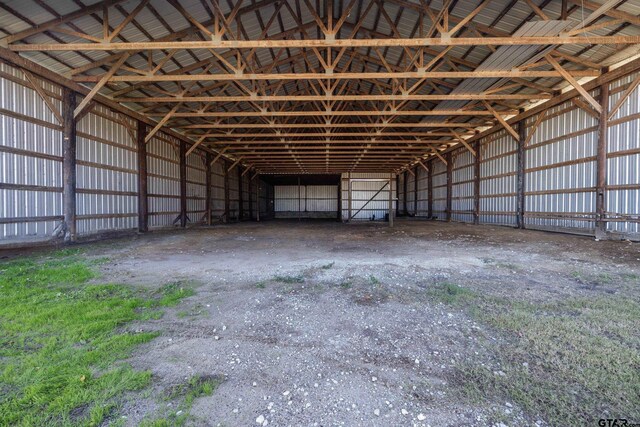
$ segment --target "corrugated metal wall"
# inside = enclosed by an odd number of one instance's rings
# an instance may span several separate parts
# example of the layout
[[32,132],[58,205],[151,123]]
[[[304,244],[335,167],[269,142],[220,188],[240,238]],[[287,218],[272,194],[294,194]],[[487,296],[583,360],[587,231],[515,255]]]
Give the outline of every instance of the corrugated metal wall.
[[[384,220],[385,215],[389,213],[389,187],[382,181],[352,181],[351,209],[353,220]],[[345,221],[349,219],[349,179],[367,179],[388,180],[391,175],[384,173],[345,173],[341,175],[342,183],[342,217]],[[395,214],[397,200],[395,175],[392,180],[392,210]],[[381,188],[383,189],[378,193]]]
[[212,185],[211,194],[211,200],[212,220],[221,220],[224,214],[225,208],[225,196],[224,181],[225,167],[224,161],[219,160],[211,165],[211,181]]
[[187,191],[187,215],[190,223],[205,222],[206,218],[205,204],[206,200],[206,157],[198,151],[193,151],[190,155],[186,157],[187,169],[186,167]]
[[480,185],[480,222],[493,224],[514,225],[516,208],[516,180],[517,158],[516,154],[517,144],[513,136],[503,129],[481,140],[481,163],[480,168],[481,172]]
[[[27,82],[22,71],[0,63],[0,228],[2,241],[21,239],[49,239],[62,218],[62,131],[56,117]],[[594,227],[597,130],[597,119],[569,101],[549,110],[525,149],[525,223],[528,228],[558,229],[592,233]],[[83,235],[105,231],[134,229],[137,225],[137,154],[135,138],[136,121],[97,104],[78,122],[77,175],[78,234]],[[640,89],[636,88],[609,122],[607,164],[608,168],[606,206],[609,231],[631,236],[640,235]],[[517,142],[507,131],[499,131],[481,139],[480,218],[481,223],[515,225]],[[159,132],[147,143],[148,159],[150,227],[173,226],[180,209],[179,140]],[[473,155],[460,148],[452,156],[452,220],[469,222],[473,221]],[[197,151],[187,157],[187,208],[190,222],[200,222],[205,212],[205,163]],[[414,179],[418,182],[417,215],[428,215],[428,172],[417,166],[413,174],[406,174],[407,194],[402,191],[404,177],[400,177],[400,206],[403,211],[405,196],[408,213],[413,211]],[[444,163],[436,159],[428,163],[432,173],[433,213],[439,219],[446,219],[447,168]],[[221,160],[211,166],[211,201],[213,218],[221,218],[225,207],[225,169],[231,165]],[[263,218],[271,214],[278,199],[272,187],[256,178],[252,183],[252,198]],[[357,182],[353,182],[352,209],[353,214],[379,190],[383,182]],[[388,189],[385,189],[357,215],[356,219],[383,219],[388,212]],[[228,172],[230,219],[239,218],[239,172],[235,168]],[[638,74],[633,74],[610,84],[610,106],[614,106]],[[60,110],[61,88],[36,78],[56,109]],[[242,194],[244,218],[249,216],[249,174],[242,176]],[[342,174],[342,210],[344,220],[348,215],[348,174]],[[321,190],[307,187],[304,194],[315,203],[314,209],[332,209],[309,191]],[[388,174],[351,174],[351,178],[388,179]],[[529,133],[537,117],[531,117],[525,122]],[[392,179],[394,200],[396,182]],[[260,193],[259,202],[253,196]]]
[[417,216],[428,216],[428,171],[422,167],[418,167],[417,172],[418,187],[418,191],[417,195],[418,199],[417,207],[418,209]]
[[[547,111],[545,118],[539,125],[526,148],[525,207],[525,223],[528,228],[575,228],[589,230],[594,229],[595,211],[596,153],[598,137],[598,120],[569,101]],[[527,128],[529,133],[537,117],[532,117],[527,122]]]
[[407,181],[407,193],[406,197],[407,201],[407,210],[408,214],[412,215],[416,215],[416,206],[414,202],[416,198],[415,185],[416,178],[415,174],[417,173],[417,168],[413,168],[413,174],[409,172],[406,173]]
[[432,203],[433,209],[433,216],[439,219],[444,220],[446,217],[446,204],[447,182],[447,167],[441,160],[435,160],[431,163],[433,168],[432,177],[432,193],[433,199]]
[[[41,239],[49,237],[62,217],[62,130],[61,125],[36,92],[28,87],[22,72],[0,62],[0,239]],[[53,85],[39,80],[40,85],[52,99],[55,108],[61,109],[61,89]]]
[[238,220],[239,216],[239,187],[238,172],[235,166],[232,170],[228,171],[228,177],[229,191],[228,189],[229,197],[229,220]]
[[276,218],[297,217],[299,213],[304,214],[299,216],[310,218],[314,217],[325,218],[336,218],[338,207],[338,185],[276,185],[274,188],[274,206]]
[[136,134],[136,123],[132,119],[96,104],[77,124],[76,210],[77,214],[77,231],[79,235],[115,230],[133,229],[137,227],[138,199],[137,201],[138,185]]
[[[608,165],[606,210],[608,215],[608,231],[640,234],[640,88],[636,87],[618,111],[612,116],[609,124],[608,143]],[[614,107],[624,91],[640,73],[636,73],[611,84],[610,92],[610,105]]]
[[453,166],[452,171],[452,220],[456,221],[469,222],[473,222],[473,201],[474,189],[473,185],[474,171],[474,156],[465,148],[455,150],[452,155]]
[[180,213],[180,184],[179,141],[175,138],[158,133],[147,143],[148,194],[149,214],[149,227],[166,227],[174,225],[176,219]]

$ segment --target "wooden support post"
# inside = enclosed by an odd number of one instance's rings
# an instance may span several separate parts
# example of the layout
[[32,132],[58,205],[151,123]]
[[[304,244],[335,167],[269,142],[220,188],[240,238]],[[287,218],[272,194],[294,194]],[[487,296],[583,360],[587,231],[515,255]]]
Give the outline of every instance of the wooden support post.
[[415,168],[414,179],[414,198],[413,202],[414,206],[413,208],[414,216],[417,216],[418,210],[418,167],[416,164]]
[[298,199],[298,219],[300,222],[301,216],[301,181],[299,175],[297,179]]
[[186,144],[184,141],[180,141],[179,157],[180,183],[180,226],[184,228],[187,222],[187,183],[186,170],[187,172],[186,163]]
[[408,187],[407,183],[408,173],[405,171],[403,174],[403,205],[404,215],[408,217],[408,209],[407,205],[408,201],[408,197],[407,190],[408,192]]
[[447,168],[446,171],[446,219],[449,223],[452,219],[452,177],[453,161],[451,152],[447,152],[446,155]]
[[480,217],[480,198],[481,158],[481,144],[479,140],[474,142],[474,148],[476,152],[476,155],[474,159],[474,185],[473,183],[474,191],[474,209],[473,218],[474,224],[478,225],[480,222],[479,215]]
[[76,107],[76,93],[70,89],[63,87],[62,107],[63,127],[63,203],[64,221],[62,229],[65,242],[74,242],[77,236],[76,231],[76,125],[76,121],[74,115],[74,111]]
[[595,237],[601,239],[606,237],[606,197],[607,175],[608,116],[609,104],[609,85],[606,83],[600,87],[600,104],[601,108],[598,129],[598,136],[596,163],[597,172],[596,187],[596,214]]
[[427,193],[427,202],[428,218],[431,219],[433,218],[433,172],[434,162],[430,161],[428,165]]
[[518,124],[518,130],[517,153],[517,174],[516,219],[516,227],[524,230],[525,226],[524,220],[525,204],[525,142],[527,138],[526,125],[526,119],[519,121]]
[[[399,185],[399,175],[396,175],[395,179],[396,185],[396,195],[398,196],[400,186]],[[400,201],[399,197],[396,198],[398,198],[395,211],[396,212],[396,216],[400,216]]]
[[[393,227],[394,223],[393,199],[393,173],[391,173],[389,179],[388,185],[389,195],[388,200],[389,206],[388,204],[389,225],[391,227]],[[397,186],[396,188],[396,195],[397,193]]]
[[243,185],[242,181],[243,181],[242,171],[241,167],[237,167],[238,183],[238,221],[242,221],[244,218],[244,208]]
[[253,181],[253,177],[248,175],[248,208],[249,220],[253,220],[254,215],[253,214],[253,187],[252,185]]
[[337,215],[336,220],[341,222],[342,218],[342,179],[341,174],[338,181],[337,198]]
[[206,218],[205,223],[210,226],[212,223],[211,194],[211,188],[212,184],[211,177],[212,169],[211,171],[212,157],[211,153],[207,152],[205,155],[205,188],[205,206]]
[[256,221],[259,222],[260,220],[260,211],[261,207],[260,194],[260,179],[258,176],[256,179]]
[[138,172],[138,232],[148,232],[148,182],[147,159],[147,151],[145,139],[148,129],[147,124],[138,119],[137,126],[137,146],[138,150],[137,154]]
[[223,167],[224,175],[224,222],[229,222],[230,220],[229,215],[230,217],[230,201],[229,176],[228,163],[226,159],[224,161],[224,169]]
[[350,222],[352,217],[352,188],[351,173],[348,173],[348,217],[347,221]]

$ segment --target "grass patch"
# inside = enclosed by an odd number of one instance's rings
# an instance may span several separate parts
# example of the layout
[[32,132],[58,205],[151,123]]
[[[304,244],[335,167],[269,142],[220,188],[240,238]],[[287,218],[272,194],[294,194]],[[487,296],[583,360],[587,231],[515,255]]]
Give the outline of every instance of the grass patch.
[[452,283],[442,283],[433,286],[427,289],[427,294],[433,298],[447,304],[459,306],[476,298],[476,294],[472,291]]
[[343,282],[341,282],[339,286],[343,289],[350,289],[352,286],[351,282],[347,281]]
[[185,282],[181,281],[177,281],[165,285],[155,292],[155,296],[160,298],[157,304],[161,307],[169,307],[174,306],[180,302],[184,298],[194,295],[194,290]]
[[332,262],[321,266],[322,269],[327,270],[332,268],[335,264],[335,262]]
[[640,390],[640,337],[637,333],[637,326],[640,322],[640,303],[636,300],[620,296],[602,296],[590,298],[573,298],[546,304],[536,304],[510,299],[489,297],[452,284],[444,284],[430,290],[430,294],[445,303],[460,307],[464,304],[470,314],[503,334],[506,339],[503,344],[488,343],[497,359],[496,368],[488,368],[469,362],[460,366],[456,380],[467,397],[480,400],[492,395],[517,403],[530,416],[542,416],[550,425],[584,424],[595,425],[600,418],[617,418],[640,419],[640,406],[638,402]]
[[259,289],[265,289],[266,287],[266,283],[263,281],[259,281],[261,282],[256,283],[255,287]]
[[377,285],[381,283],[375,276],[371,275],[369,277],[369,283],[373,285]]
[[305,282],[305,279],[303,275],[299,274],[300,275],[278,275],[274,277],[274,280],[278,282],[290,284],[303,283]]
[[136,371],[120,360],[129,356],[135,347],[154,338],[158,334],[121,332],[122,326],[131,321],[158,316],[158,308],[176,303],[186,292],[164,289],[157,297],[147,298],[125,286],[114,284],[91,284],[87,282],[96,276],[91,267],[94,261],[84,260],[78,249],[65,249],[47,257],[24,259],[0,264],[0,425],[98,425],[117,410],[118,400],[125,391],[140,390],[151,382],[151,372]]
[[158,427],[181,426],[185,424],[189,418],[189,412],[195,400],[200,397],[212,395],[222,381],[221,377],[200,375],[191,377],[186,383],[180,384],[169,389],[166,393],[165,400],[170,401],[177,401],[177,405],[171,407],[171,412],[167,413],[162,417],[150,420],[144,420],[140,425],[144,427]]

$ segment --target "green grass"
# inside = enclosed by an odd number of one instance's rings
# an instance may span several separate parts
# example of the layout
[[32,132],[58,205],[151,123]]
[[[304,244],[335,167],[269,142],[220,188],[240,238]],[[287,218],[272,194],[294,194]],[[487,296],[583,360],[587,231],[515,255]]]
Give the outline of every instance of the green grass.
[[300,275],[278,275],[274,277],[275,281],[289,284],[304,283],[305,279],[303,275],[299,274]]
[[165,397],[166,401],[177,401],[177,405],[171,407],[171,411],[166,413],[164,416],[157,418],[144,420],[141,424],[142,427],[159,427],[180,426],[184,425],[189,418],[189,412],[195,400],[200,397],[212,395],[215,390],[221,383],[223,379],[212,376],[192,376],[186,383],[175,386],[168,390]]
[[599,418],[617,418],[640,419],[640,406],[637,401],[640,394],[640,335],[636,332],[640,321],[640,304],[636,299],[620,296],[600,296],[588,298],[572,298],[545,304],[535,304],[512,299],[489,297],[452,284],[443,284],[429,291],[430,295],[438,300],[467,310],[469,314],[500,332],[505,339],[501,345],[491,340],[486,346],[497,358],[495,367],[491,369],[469,361],[459,366],[455,380],[467,397],[479,400],[492,396],[517,403],[524,411],[534,417],[541,416],[551,425],[596,425]]
[[255,287],[259,289],[265,289],[266,287],[266,283],[263,281],[259,281],[261,282],[256,283]]
[[371,275],[369,277],[369,283],[373,285],[377,285],[381,283],[380,282],[375,276]]
[[332,262],[321,266],[322,269],[327,270],[332,268],[335,264],[335,262]]
[[98,425],[117,410],[120,397],[127,391],[140,390],[149,385],[152,376],[149,372],[137,371],[121,360],[127,357],[135,347],[154,338],[158,334],[122,332],[122,326],[134,320],[158,317],[161,313],[158,308],[173,305],[191,293],[186,288],[175,286],[166,287],[156,295],[146,297],[123,285],[87,283],[96,276],[92,268],[98,261],[86,261],[79,251],[65,249],[45,258],[22,259],[0,264],[0,425]]

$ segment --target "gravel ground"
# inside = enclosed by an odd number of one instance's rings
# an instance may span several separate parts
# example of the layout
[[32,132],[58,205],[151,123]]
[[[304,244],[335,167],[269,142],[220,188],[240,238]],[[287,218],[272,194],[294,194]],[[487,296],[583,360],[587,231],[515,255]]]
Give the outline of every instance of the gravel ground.
[[460,425],[546,424],[534,414],[525,414],[512,402],[493,399],[480,403],[463,400],[450,379],[457,363],[472,360],[481,365],[492,361],[489,347],[480,344],[503,339],[462,312],[430,299],[425,290],[442,282],[454,283],[496,296],[514,295],[530,301],[546,301],[586,292],[625,293],[624,284],[593,286],[584,278],[607,272],[640,272],[640,245],[626,242],[595,242],[590,238],[505,228],[399,219],[393,230],[381,224],[340,224],[332,222],[275,221],[218,226],[107,241],[88,245],[88,250],[110,258],[101,268],[112,281],[154,288],[179,280],[196,287],[196,293],[160,319],[133,326],[137,329],[161,331],[161,336],[140,349],[130,361],[137,368],[154,372],[154,391],[127,403],[123,409],[128,426],[167,408],[157,395],[195,375],[215,376],[224,379],[213,395],[195,400],[189,423],[194,425],[257,426],[315,425],[420,426]]

